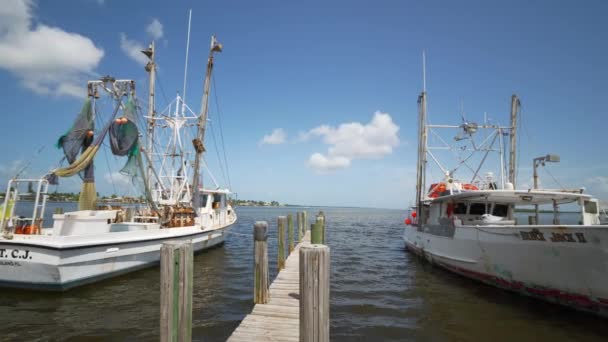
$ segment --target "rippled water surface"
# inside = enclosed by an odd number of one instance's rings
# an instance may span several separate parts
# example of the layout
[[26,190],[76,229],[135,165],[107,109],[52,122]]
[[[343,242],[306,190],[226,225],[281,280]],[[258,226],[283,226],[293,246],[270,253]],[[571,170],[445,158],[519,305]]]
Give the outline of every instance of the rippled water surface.
[[[473,282],[431,266],[406,252],[402,240],[404,213],[396,210],[323,208],[326,214],[328,243],[331,249],[331,337],[333,341],[558,341],[605,341],[608,337],[608,325],[606,320],[523,297]],[[0,300],[0,340],[158,340],[159,323],[159,267],[154,267],[120,277],[74,289],[64,293],[44,293],[2,289]],[[194,268],[193,339],[199,341],[224,341],[252,307],[252,225],[257,219],[271,222],[269,245],[271,277],[276,277],[276,217],[301,210],[288,208],[246,208],[238,208],[239,219],[223,246],[197,255]],[[308,208],[309,217],[320,210]]]

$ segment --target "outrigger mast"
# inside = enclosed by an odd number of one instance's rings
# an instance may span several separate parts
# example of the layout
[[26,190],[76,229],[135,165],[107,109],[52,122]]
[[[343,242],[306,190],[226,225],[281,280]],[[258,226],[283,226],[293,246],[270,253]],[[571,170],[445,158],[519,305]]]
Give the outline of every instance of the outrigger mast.
[[194,171],[192,188],[193,192],[193,205],[196,209],[200,206],[199,191],[200,165],[200,161],[205,150],[203,143],[207,123],[208,111],[208,103],[211,79],[211,77],[213,66],[214,52],[222,52],[222,45],[217,41],[215,36],[212,36],[207,66],[201,110],[198,122],[198,130],[197,137],[192,141],[194,146],[195,152]]
[[518,97],[514,93],[511,100],[511,111],[510,116],[511,126],[510,137],[509,160],[509,181],[513,186],[514,190],[516,187],[516,144],[517,118],[517,114],[519,110],[520,104]]
[[156,71],[155,58],[155,45],[153,40],[147,49],[142,51],[143,54],[147,56],[149,60],[144,69],[149,73],[149,89],[148,108],[147,131],[147,136],[146,153],[148,162],[147,165],[147,171],[145,176],[149,186],[152,176],[152,164],[150,163],[154,149],[154,139],[155,113],[156,115],[155,106],[155,75]]

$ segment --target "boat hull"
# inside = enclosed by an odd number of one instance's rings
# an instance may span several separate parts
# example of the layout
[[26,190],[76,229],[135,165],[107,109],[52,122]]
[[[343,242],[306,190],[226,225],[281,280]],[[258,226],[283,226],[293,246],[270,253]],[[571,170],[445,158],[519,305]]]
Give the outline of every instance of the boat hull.
[[43,244],[25,240],[19,241],[0,241],[0,286],[5,287],[33,289],[38,290],[61,291],[152,266],[158,263],[160,259],[160,249],[164,241],[173,240],[191,240],[193,244],[193,251],[197,252],[220,245],[224,242],[229,226],[224,228],[202,231],[198,228],[182,228],[172,229],[171,236],[160,236],[151,234],[146,237],[139,236],[136,240],[131,236],[127,236],[123,239],[118,235],[113,238],[114,242],[63,246]]
[[[536,226],[497,227],[463,226],[440,230],[425,226],[424,231],[419,231],[416,227],[408,226],[404,235],[405,245],[408,250],[422,257],[426,260],[450,271],[475,280],[504,289],[569,307],[603,316],[608,318],[608,226]],[[441,236],[430,232],[452,232]]]

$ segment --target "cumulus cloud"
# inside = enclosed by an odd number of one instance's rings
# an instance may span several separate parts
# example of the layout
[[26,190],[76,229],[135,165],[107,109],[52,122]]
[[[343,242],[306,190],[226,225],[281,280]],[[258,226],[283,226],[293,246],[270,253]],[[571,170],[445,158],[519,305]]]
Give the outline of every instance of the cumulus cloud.
[[285,132],[282,128],[278,128],[273,130],[271,134],[267,135],[264,135],[264,136],[260,143],[263,144],[269,144],[274,145],[281,144],[285,142],[287,136]]
[[146,32],[154,39],[159,39],[163,37],[163,26],[158,19],[154,18],[153,18],[152,22],[147,26],[146,27]]
[[299,141],[305,141],[316,137],[320,137],[324,143],[329,145],[326,156],[320,153],[315,153],[311,155],[308,161],[309,166],[318,171],[325,171],[339,169],[349,167],[353,159],[378,159],[392,153],[394,147],[399,144],[398,132],[399,128],[392,120],[391,115],[377,111],[370,122],[366,124],[362,124],[358,122],[344,123],[335,128],[328,125],[323,125],[319,126],[299,135]]
[[312,168],[319,171],[329,171],[338,169],[342,169],[350,166],[351,162],[349,158],[341,156],[325,156],[320,153],[315,153],[310,156],[308,161],[308,165]]
[[142,65],[146,65],[149,59],[140,51],[145,50],[144,46],[140,43],[134,40],[130,40],[124,33],[120,33],[120,46],[122,51],[130,58],[138,63]]
[[86,77],[92,75],[104,54],[103,50],[95,46],[91,39],[75,33],[67,32],[59,28],[36,23],[32,14],[34,5],[32,0],[5,0],[0,8],[0,68],[9,71],[17,77],[23,86],[39,94],[82,96],[86,94],[84,84]]

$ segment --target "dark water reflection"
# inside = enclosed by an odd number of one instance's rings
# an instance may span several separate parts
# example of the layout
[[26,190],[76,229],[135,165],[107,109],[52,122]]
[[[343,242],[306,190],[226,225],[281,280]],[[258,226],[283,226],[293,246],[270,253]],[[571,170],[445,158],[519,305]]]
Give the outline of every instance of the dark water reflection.
[[[405,251],[401,237],[404,228],[402,212],[391,210],[324,208],[327,218],[327,237],[331,250],[331,337],[333,341],[546,341],[605,341],[608,334],[605,320],[505,292],[461,278],[422,262]],[[0,340],[158,340],[159,314],[159,271],[156,267],[62,293],[42,293],[3,289],[0,298]],[[239,222],[233,228],[224,246],[195,256],[193,315],[193,339],[199,341],[224,341],[252,307],[252,247],[251,228],[255,220],[267,220],[271,222],[269,245],[271,277],[276,277],[276,217],[297,211],[285,208],[239,208]],[[309,209],[309,216],[318,209]]]

